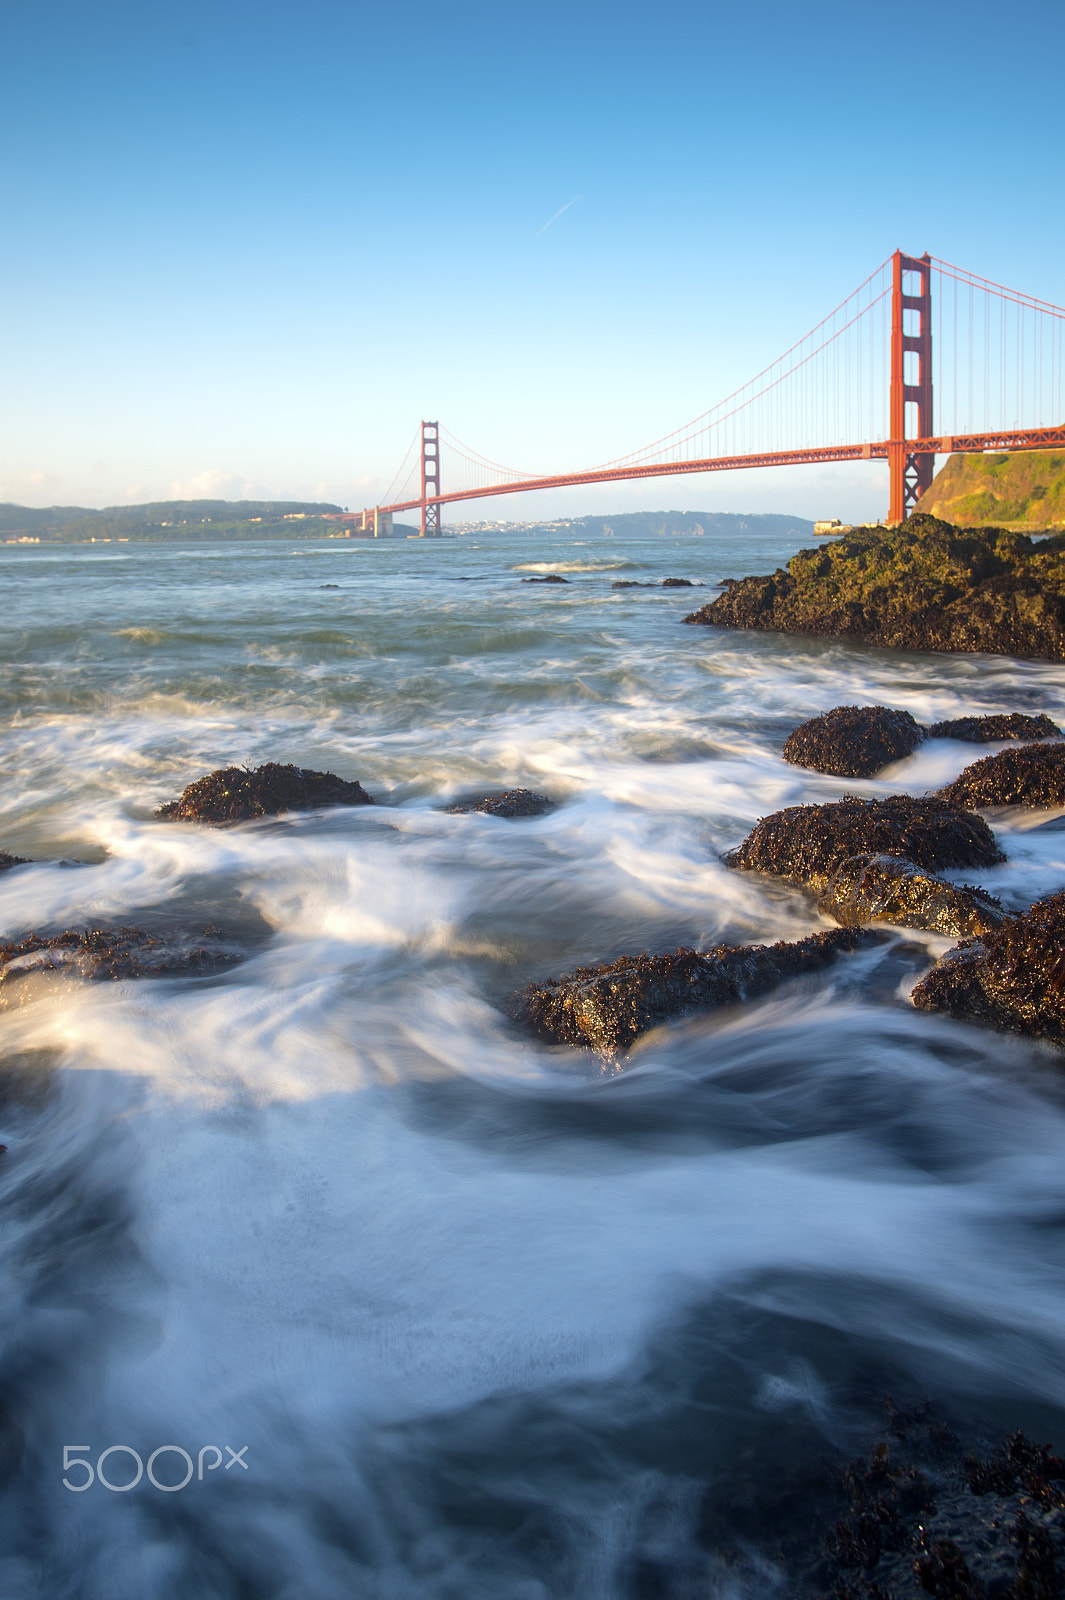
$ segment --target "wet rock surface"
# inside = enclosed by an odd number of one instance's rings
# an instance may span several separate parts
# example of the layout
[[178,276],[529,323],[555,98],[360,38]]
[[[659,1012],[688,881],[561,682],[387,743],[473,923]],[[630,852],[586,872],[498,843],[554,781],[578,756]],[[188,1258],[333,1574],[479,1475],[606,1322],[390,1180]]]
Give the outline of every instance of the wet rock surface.
[[684,578],[668,577],[661,581],[661,587],[692,587],[696,586],[693,581]]
[[822,890],[836,870],[846,859],[864,854],[897,856],[930,873],[953,867],[987,867],[1005,859],[995,844],[993,833],[983,820],[938,798],[924,799],[896,796],[879,801],[848,797],[830,804],[789,807],[761,819],[741,845],[724,857],[728,867],[761,871]]
[[1046,714],[1030,715],[1015,712],[1006,714],[990,714],[979,716],[968,716],[936,723],[925,729],[928,738],[941,737],[976,743],[1010,739],[1024,741],[1062,736],[1062,731]]
[[611,587],[615,589],[626,589],[638,587],[655,587],[656,585],[652,582],[647,582],[636,580],[617,580],[612,582]]
[[870,777],[887,765],[910,754],[925,735],[910,713],[878,706],[840,706],[802,724],[788,736],[782,751],[784,759],[794,765],[844,777]]
[[449,814],[462,814],[477,812],[508,818],[517,818],[538,816],[554,808],[555,804],[549,797],[528,789],[518,788],[458,801],[443,808]]
[[846,859],[837,868],[818,902],[818,910],[848,928],[881,922],[961,937],[976,936],[1000,926],[1005,914],[999,901],[979,888],[955,886],[901,858],[882,854],[867,854]]
[[19,865],[29,864],[28,858],[21,858],[0,849],[0,872],[8,870]]
[[846,1508],[824,1538],[825,1578],[822,1600],[921,1600],[930,1595],[943,1600],[1058,1600],[1065,1591],[1065,1463],[1018,1431],[986,1456],[964,1450],[950,1429],[924,1408],[907,1414],[894,1411],[892,1428],[867,1461],[854,1462],[841,1476]]
[[1044,743],[1005,750],[995,755],[985,757],[967,767],[956,780],[939,791],[940,797],[956,805],[978,808],[1014,804],[1038,807],[1065,805],[1065,743]]
[[1065,890],[1036,902],[1026,913],[1005,917],[998,929],[988,931],[948,952],[915,987],[910,998],[917,1009],[944,1013],[959,1019],[1046,1040],[1065,1047]]
[[624,1052],[647,1030],[681,1016],[743,1001],[767,992],[789,978],[820,969],[874,936],[852,929],[837,929],[770,946],[719,946],[703,954],[684,947],[668,955],[625,956],[604,966],[579,968],[571,975],[528,986],[512,997],[506,1009],[509,1017],[547,1043],[594,1049],[609,1060]]
[[219,929],[206,928],[193,935],[162,936],[124,925],[117,928],[90,928],[49,935],[27,934],[23,939],[0,945],[0,994],[6,1004],[14,987],[35,976],[58,972],[81,979],[95,981],[186,975],[206,975],[239,963],[245,956]]
[[860,641],[879,646],[924,651],[989,651],[1023,658],[1065,660],[1065,534],[1035,542],[1026,535],[995,528],[961,529],[919,512],[896,528],[862,527],[822,547],[800,551],[784,570],[728,581],[723,594],[683,620],[690,623],[735,628],[756,628]]
[[570,581],[558,574],[548,574],[548,575],[521,579],[522,583],[543,584],[563,584]]
[[188,786],[178,799],[159,808],[154,815],[163,819],[217,823],[227,823],[328,806],[373,804],[372,799],[358,782],[350,782],[331,774],[289,765],[267,763],[255,769],[232,767],[216,770]]

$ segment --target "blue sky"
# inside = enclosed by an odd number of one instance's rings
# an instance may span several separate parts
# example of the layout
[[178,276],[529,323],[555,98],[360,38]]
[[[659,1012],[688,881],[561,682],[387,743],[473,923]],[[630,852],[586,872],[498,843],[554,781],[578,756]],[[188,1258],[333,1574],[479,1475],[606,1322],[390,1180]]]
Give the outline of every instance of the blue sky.
[[[836,304],[894,248],[932,253],[1060,304],[1065,302],[1065,225],[1060,74],[1065,18],[1061,3],[930,2],[917,14],[887,3],[631,3],[348,3],[74,4],[38,0],[0,17],[0,372],[0,498],[34,505],[119,503],[182,494],[312,497],[369,505],[384,492],[421,416],[437,418],[488,457],[543,472],[579,468],[638,447],[700,412],[764,365]],[[873,465],[695,477],[478,502],[465,514],[504,517],[667,506],[870,517],[886,512],[883,468]]]

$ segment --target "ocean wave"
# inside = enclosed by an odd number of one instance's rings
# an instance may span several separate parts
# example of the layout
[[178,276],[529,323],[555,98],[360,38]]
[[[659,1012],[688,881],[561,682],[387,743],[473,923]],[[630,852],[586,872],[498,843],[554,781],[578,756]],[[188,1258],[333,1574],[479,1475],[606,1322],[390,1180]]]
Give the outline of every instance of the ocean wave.
[[520,563],[511,567],[511,571],[527,571],[539,573],[593,572],[619,570],[638,567],[643,564],[627,560],[613,561],[588,561],[557,560]]

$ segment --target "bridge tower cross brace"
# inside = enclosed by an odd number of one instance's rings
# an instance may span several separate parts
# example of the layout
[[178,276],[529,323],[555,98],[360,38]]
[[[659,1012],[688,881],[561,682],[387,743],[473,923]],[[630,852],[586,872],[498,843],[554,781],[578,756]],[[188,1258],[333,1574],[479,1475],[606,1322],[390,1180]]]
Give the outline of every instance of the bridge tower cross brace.
[[[897,250],[893,257],[889,456],[890,490],[889,523],[902,522],[931,483],[934,473],[934,455],[907,451],[907,404],[916,404],[916,438],[933,437],[932,338],[931,329],[931,261],[928,254],[914,259]],[[918,294],[904,293],[904,274],[916,274],[920,280]],[[916,370],[907,371],[907,355],[916,356]]]
[[421,479],[421,537],[438,537],[442,535],[442,508],[438,500],[429,499],[441,494],[440,481],[439,429],[437,422],[423,421],[421,425],[422,435]]

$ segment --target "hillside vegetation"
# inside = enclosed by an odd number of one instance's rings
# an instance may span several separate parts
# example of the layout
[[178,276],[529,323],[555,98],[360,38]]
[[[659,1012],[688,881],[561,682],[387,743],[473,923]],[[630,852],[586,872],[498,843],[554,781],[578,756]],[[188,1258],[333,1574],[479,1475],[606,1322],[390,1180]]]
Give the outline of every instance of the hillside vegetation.
[[998,526],[1039,529],[1065,527],[1065,451],[1025,451],[1008,454],[951,454],[916,509],[943,519],[959,527]]

